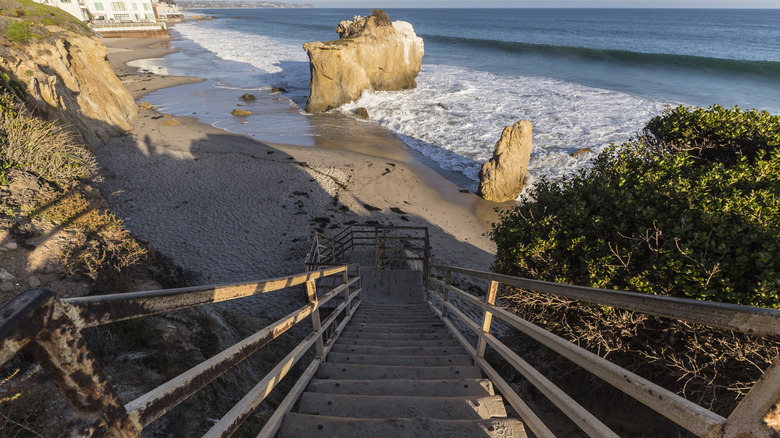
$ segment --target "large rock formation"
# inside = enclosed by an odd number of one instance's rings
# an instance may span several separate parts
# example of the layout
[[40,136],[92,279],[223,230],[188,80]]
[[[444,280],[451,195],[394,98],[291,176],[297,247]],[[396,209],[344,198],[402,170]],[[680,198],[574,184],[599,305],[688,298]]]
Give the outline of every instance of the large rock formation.
[[12,42],[0,35],[0,69],[14,79],[25,84],[28,94],[27,98],[38,116],[51,120],[55,120],[72,129],[88,144],[95,147],[107,142],[110,137],[121,135],[131,128],[130,122],[139,114],[133,98],[119,80],[106,59],[107,50],[99,40],[87,30],[77,32],[52,26],[47,26],[48,35],[43,38],[35,38],[20,42]]
[[311,92],[305,109],[312,113],[326,111],[357,99],[364,90],[389,91],[416,88],[415,78],[419,72],[424,51],[422,39],[416,36],[411,24],[401,21],[392,22],[385,12],[375,10],[370,17],[355,17],[354,21],[342,21],[338,28],[339,40],[327,42],[314,42],[303,44],[310,60],[311,80]]
[[532,148],[532,126],[530,122],[521,120],[503,130],[500,138],[495,147],[493,157],[483,165],[479,173],[480,182],[478,190],[478,195],[489,201],[503,202],[516,199],[521,192]]

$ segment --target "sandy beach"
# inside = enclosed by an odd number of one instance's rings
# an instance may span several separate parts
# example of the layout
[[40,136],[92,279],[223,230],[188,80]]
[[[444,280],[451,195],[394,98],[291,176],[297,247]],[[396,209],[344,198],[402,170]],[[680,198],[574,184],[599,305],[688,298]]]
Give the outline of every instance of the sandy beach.
[[[316,226],[331,236],[350,223],[374,222],[388,225],[425,226],[430,230],[433,262],[488,269],[495,250],[487,235],[498,204],[487,203],[471,193],[462,193],[457,185],[429,166],[411,149],[378,125],[356,122],[334,130],[332,137],[314,147],[268,144],[220,130],[188,117],[174,117],[143,108],[130,133],[96,151],[103,181],[97,184],[114,211],[137,237],[147,242],[192,274],[196,283],[224,283],[274,277],[303,271],[304,258]],[[196,78],[154,75],[125,65],[130,60],[160,57],[171,52],[167,40],[143,39],[104,39],[112,66],[138,102],[152,90],[200,81]],[[361,132],[360,142],[351,142],[350,129],[370,130]]]

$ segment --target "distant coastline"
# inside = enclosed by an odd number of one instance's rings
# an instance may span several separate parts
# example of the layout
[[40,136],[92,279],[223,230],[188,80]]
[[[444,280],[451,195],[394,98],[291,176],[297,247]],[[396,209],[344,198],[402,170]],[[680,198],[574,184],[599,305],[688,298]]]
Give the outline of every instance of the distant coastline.
[[190,0],[176,2],[181,7],[187,9],[270,9],[315,8],[315,6],[310,4],[298,5],[300,4],[273,2],[243,1],[238,1]]

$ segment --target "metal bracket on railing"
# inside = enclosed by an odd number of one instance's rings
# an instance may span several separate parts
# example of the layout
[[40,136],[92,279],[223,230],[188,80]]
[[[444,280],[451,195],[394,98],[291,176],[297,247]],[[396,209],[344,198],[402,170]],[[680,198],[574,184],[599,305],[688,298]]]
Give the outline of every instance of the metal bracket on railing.
[[68,427],[69,435],[85,437],[111,435],[121,437],[136,437],[140,432],[141,426],[130,417],[81,336],[80,330],[81,324],[71,318],[53,291],[42,288],[26,290],[6,304],[0,317],[0,336],[2,351],[0,364],[6,363],[22,348],[26,348],[33,356],[64,395],[75,412],[75,417]]

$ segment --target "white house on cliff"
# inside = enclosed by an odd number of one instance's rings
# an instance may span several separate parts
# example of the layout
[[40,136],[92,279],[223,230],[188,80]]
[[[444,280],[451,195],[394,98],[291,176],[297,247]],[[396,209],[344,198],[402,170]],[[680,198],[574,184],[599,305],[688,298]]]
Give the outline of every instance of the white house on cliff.
[[167,28],[164,22],[182,16],[180,9],[173,3],[160,2],[153,0],[34,0],[38,2],[62,9],[79,19],[88,23],[95,32],[106,37],[148,37],[167,36]]

